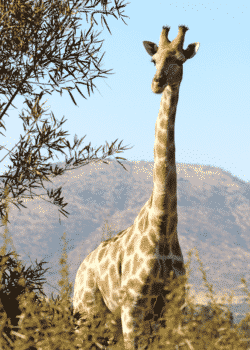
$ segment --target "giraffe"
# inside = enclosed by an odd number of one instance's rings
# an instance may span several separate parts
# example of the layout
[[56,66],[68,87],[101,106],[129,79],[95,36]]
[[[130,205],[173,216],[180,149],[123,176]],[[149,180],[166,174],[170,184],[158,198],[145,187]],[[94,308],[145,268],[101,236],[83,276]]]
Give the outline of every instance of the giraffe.
[[199,43],[191,43],[187,48],[183,50],[184,37],[188,27],[180,25],[177,37],[171,42],[168,38],[169,26],[163,26],[160,37],[159,46],[149,41],[143,41],[143,45],[156,67],[156,71],[151,86],[153,93],[162,94],[159,112],[155,127],[153,182],[153,190],[149,199],[142,208],[131,226],[119,233],[113,238],[101,243],[98,247],[87,256],[80,266],[77,273],[74,288],[73,307],[75,312],[85,313],[85,315],[93,315],[100,314],[104,320],[110,312],[122,327],[124,346],[126,350],[139,349],[139,342],[146,320],[150,319],[157,320],[165,302],[166,293],[164,288],[168,283],[171,270],[175,279],[185,274],[184,262],[177,234],[177,180],[175,158],[174,126],[179,93],[179,89],[183,73],[183,63],[194,56],[198,50]]

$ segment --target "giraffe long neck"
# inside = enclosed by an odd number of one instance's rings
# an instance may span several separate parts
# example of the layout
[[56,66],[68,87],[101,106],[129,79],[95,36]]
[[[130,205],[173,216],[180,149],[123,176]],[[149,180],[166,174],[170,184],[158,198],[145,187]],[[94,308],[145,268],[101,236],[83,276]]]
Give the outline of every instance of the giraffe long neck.
[[155,221],[154,225],[160,225],[161,229],[161,234],[165,234],[171,241],[175,235],[177,239],[177,180],[175,158],[175,148],[174,131],[176,111],[178,101],[180,84],[173,86],[168,86],[164,89],[161,100],[159,112],[155,127],[154,161],[153,180],[153,191],[151,201],[151,207],[149,210],[149,217]]

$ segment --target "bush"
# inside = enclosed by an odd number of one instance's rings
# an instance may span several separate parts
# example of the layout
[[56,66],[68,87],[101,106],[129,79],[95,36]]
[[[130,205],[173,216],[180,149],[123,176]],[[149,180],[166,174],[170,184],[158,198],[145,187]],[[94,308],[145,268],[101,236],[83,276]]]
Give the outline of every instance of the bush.
[[[44,293],[42,286],[44,282],[41,277],[48,269],[44,270],[41,262],[34,268],[29,267],[26,271],[21,261],[11,257],[15,252],[4,254],[5,244],[2,248],[1,261],[1,286],[0,291],[1,307],[0,314],[1,320],[0,349],[23,350],[31,350],[110,349],[114,350],[123,348],[123,337],[118,338],[117,325],[111,313],[102,323],[101,317],[92,319],[84,317],[78,313],[74,314],[72,302],[69,296],[72,288],[67,279],[67,258],[65,252],[60,260],[62,278],[59,282],[60,294],[55,300],[52,295],[48,299]],[[247,349],[248,345],[247,337],[249,329],[249,315],[238,325],[234,325],[232,313],[223,305],[215,303],[212,288],[207,282],[205,273],[200,262],[204,281],[209,290],[211,301],[207,306],[195,306],[188,293],[189,288],[184,288],[188,283],[189,266],[191,261],[191,252],[189,252],[190,259],[186,265],[187,274],[181,278],[175,279],[170,279],[170,283],[166,290],[166,301],[164,311],[159,319],[149,319],[145,331],[141,338],[144,349],[146,340],[147,349],[200,350],[206,349],[241,350]],[[184,290],[185,292],[185,305],[183,302]],[[35,293],[36,289],[40,293]],[[246,280],[242,279],[243,284]]]

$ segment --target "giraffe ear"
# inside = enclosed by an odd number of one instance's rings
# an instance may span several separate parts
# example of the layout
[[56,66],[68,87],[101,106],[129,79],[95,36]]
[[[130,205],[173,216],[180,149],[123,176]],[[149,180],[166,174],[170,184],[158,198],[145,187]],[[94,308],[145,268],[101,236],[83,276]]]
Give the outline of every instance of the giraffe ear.
[[147,52],[150,56],[153,56],[157,51],[158,50],[158,46],[154,43],[149,41],[143,41],[143,44]]
[[182,50],[184,51],[184,55],[186,59],[190,59],[190,58],[194,57],[197,52],[199,48],[200,44],[198,41],[197,43],[193,43],[189,45],[188,46],[186,50]]

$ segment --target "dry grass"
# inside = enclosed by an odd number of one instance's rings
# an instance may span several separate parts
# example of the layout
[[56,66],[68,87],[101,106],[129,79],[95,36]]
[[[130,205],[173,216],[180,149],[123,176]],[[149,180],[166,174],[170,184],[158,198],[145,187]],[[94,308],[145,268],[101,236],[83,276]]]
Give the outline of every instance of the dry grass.
[[[1,252],[1,258],[0,271],[1,275],[0,304],[0,350],[18,350],[51,350],[96,349],[101,348],[114,350],[123,348],[123,340],[121,335],[116,344],[112,343],[112,338],[116,331],[115,322],[111,317],[105,321],[105,326],[100,326],[101,319],[96,319],[81,321],[78,315],[73,315],[72,301],[70,297],[73,285],[68,282],[68,272],[65,237],[65,232],[62,238],[65,244],[65,248],[60,261],[61,268],[60,272],[62,277],[59,283],[60,293],[58,299],[38,297],[34,290],[42,284],[36,280],[45,272],[40,263],[36,269],[24,271],[21,263],[11,258],[6,252],[7,243],[12,241],[7,239],[7,221],[3,220],[5,226],[4,243]],[[188,286],[189,268],[191,261],[192,252],[189,251],[189,260],[186,265],[187,275],[180,279],[171,281],[170,288],[173,282],[175,292],[168,295],[170,301],[164,315],[165,327],[159,328],[157,332],[152,329],[153,325],[149,322],[145,330],[145,335],[141,337],[143,344],[148,343],[148,349],[199,350],[208,349],[239,350],[248,349],[249,345],[247,339],[250,327],[248,327],[249,315],[237,325],[233,325],[230,316],[230,312],[226,313],[215,303],[212,286],[208,284],[206,276],[197,252],[196,256],[200,264],[204,282],[208,290],[207,294],[211,302],[208,307],[198,312],[189,294],[189,287],[186,288],[186,308],[181,309],[177,306],[180,302],[183,283]],[[105,239],[112,237],[112,231],[108,228],[108,235]],[[249,301],[249,291],[245,288],[247,299]],[[10,274],[10,280],[6,278],[8,270]],[[232,294],[229,299],[230,305],[232,301]],[[246,283],[243,278],[242,282],[246,287]],[[17,256],[14,250],[13,255]]]

